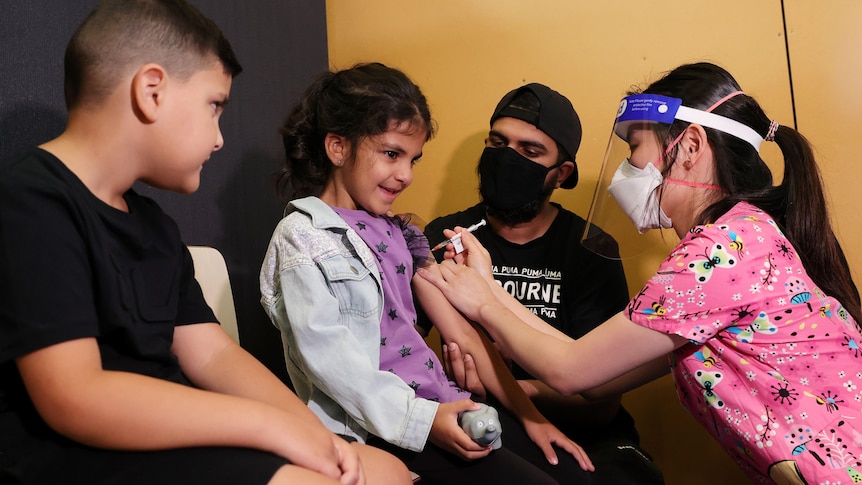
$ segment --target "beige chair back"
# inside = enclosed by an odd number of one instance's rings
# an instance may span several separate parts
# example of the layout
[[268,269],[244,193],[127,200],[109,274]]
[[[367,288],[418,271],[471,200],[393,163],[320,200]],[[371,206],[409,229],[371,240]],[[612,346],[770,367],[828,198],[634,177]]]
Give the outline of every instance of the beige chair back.
[[193,259],[196,278],[202,290],[204,298],[212,309],[223,328],[234,341],[239,343],[239,335],[234,302],[227,267],[223,255],[215,248],[204,246],[188,246]]

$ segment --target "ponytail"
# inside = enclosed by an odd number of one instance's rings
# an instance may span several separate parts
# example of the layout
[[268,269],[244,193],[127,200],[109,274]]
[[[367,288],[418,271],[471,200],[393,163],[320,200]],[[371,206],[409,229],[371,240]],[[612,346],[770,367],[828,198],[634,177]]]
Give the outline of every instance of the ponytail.
[[804,136],[792,128],[780,126],[775,135],[775,140],[784,155],[785,168],[783,182],[771,190],[773,194],[766,199],[772,203],[762,203],[761,208],[777,218],[786,235],[797,250],[805,268],[814,281],[824,292],[840,301],[856,321],[862,327],[862,306],[859,292],[852,279],[847,260],[831,226],[821,177],[810,144]]
[[[780,126],[774,134],[774,140],[781,150],[784,158],[784,170],[782,183],[774,187],[771,183],[751,185],[751,167],[767,167],[755,150],[743,142],[738,142],[717,131],[712,140],[728,139],[728,144],[716,143],[716,156],[718,179],[723,187],[732,187],[728,196],[705,209],[698,219],[699,224],[713,221],[740,202],[748,202],[771,215],[795,249],[807,272],[817,286],[841,303],[862,329],[862,305],[845,256],[831,225],[821,178],[810,144],[804,136],[790,127]],[[769,122],[764,113],[757,122],[746,122],[750,126],[764,126],[760,133],[767,133]],[[727,150],[730,145],[737,145],[731,152]]]
[[280,199],[284,202],[297,198],[319,194],[328,177],[332,167],[324,152],[324,139],[326,134],[317,129],[318,123],[317,109],[324,91],[336,74],[325,72],[317,77],[307,89],[300,100],[294,107],[280,130],[285,151],[286,159],[285,165],[276,175],[276,189]]

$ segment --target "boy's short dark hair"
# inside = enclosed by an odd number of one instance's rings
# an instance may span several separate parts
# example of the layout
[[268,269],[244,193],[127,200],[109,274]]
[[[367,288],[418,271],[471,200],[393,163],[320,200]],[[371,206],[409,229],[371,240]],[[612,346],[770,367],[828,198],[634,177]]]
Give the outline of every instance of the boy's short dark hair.
[[242,69],[229,43],[217,25],[183,0],[103,0],[84,21],[71,38],[65,53],[65,95],[67,108],[100,102],[111,93],[122,77],[148,62],[160,64],[172,75],[180,79],[187,79],[196,72],[218,60],[227,74],[233,77],[239,74]]

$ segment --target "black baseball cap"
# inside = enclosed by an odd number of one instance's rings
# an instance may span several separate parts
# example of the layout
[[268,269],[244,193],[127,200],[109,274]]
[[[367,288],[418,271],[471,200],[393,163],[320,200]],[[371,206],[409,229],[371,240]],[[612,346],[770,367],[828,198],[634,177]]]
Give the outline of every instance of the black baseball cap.
[[[490,121],[491,126],[500,117],[510,117],[530,123],[549,136],[570,155],[575,166],[573,173],[561,184],[561,188],[569,189],[574,187],[577,183],[578,179],[577,165],[575,160],[582,136],[582,129],[579,117],[570,101],[560,93],[542,84],[536,83],[531,83],[508,92],[500,101],[493,112]],[[511,105],[512,100],[525,91],[530,92],[538,98],[539,104],[538,112]]]

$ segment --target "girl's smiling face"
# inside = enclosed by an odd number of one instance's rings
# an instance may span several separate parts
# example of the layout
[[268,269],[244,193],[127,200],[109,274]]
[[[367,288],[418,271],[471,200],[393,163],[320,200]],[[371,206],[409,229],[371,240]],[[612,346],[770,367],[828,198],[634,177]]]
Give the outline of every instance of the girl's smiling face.
[[353,147],[345,147],[344,160],[353,160],[340,165],[340,161],[335,160],[335,166],[320,198],[331,206],[348,209],[363,209],[371,214],[380,215],[387,213],[396,199],[412,182],[414,164],[421,158],[423,147],[428,137],[426,129],[410,123],[392,124],[389,130],[379,135],[361,139],[351,157],[347,152]]

